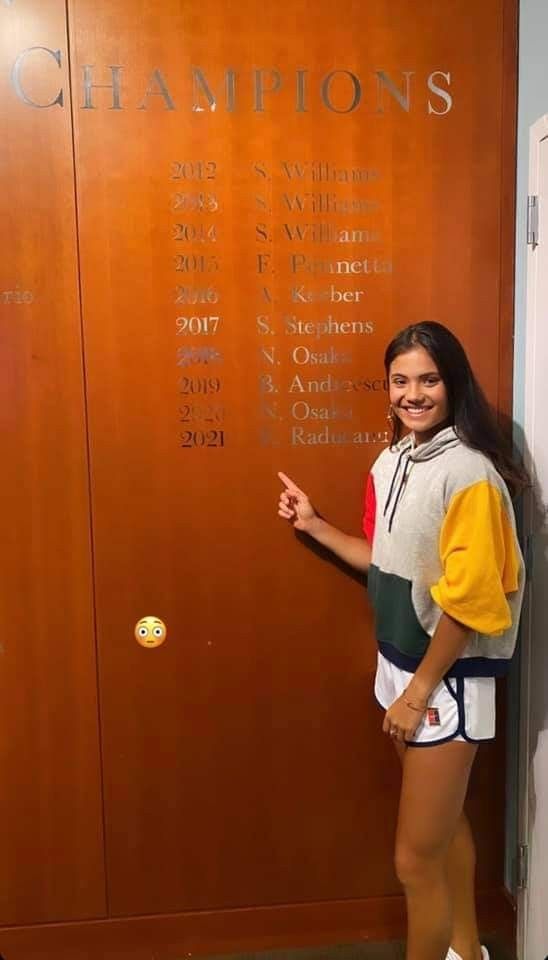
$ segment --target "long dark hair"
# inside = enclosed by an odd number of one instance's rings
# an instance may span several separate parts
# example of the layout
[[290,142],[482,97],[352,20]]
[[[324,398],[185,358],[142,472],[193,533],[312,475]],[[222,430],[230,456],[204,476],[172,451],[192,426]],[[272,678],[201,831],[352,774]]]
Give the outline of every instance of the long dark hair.
[[[409,326],[400,332],[388,345],[384,360],[387,377],[393,360],[398,356],[418,346],[423,347],[433,359],[444,383],[448,396],[450,419],[460,439],[470,447],[485,454],[505,481],[513,497],[531,483],[521,462],[514,456],[511,440],[500,427],[495,412],[489,404],[475,377],[464,349],[457,337],[446,327],[437,322],[427,321]],[[398,417],[392,416],[393,435],[391,445],[401,439],[402,425]]]

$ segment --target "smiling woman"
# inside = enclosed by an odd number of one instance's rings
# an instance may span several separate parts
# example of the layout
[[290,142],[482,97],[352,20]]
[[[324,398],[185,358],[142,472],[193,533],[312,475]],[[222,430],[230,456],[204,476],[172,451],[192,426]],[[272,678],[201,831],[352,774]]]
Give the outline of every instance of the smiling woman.
[[486,455],[504,480],[512,496],[521,491],[529,481],[526,473],[520,465],[515,463],[511,442],[500,429],[495,414],[475,376],[465,351],[457,337],[443,325],[435,322],[424,322],[407,327],[391,341],[385,352],[384,363],[389,381],[393,433],[392,446],[401,439],[406,430],[414,430],[415,444],[429,439],[446,424],[453,424],[458,437],[469,447]]
[[[406,895],[408,915],[407,960],[438,960],[442,957],[489,960],[486,947],[480,947],[474,904],[475,847],[463,806],[478,743],[495,738],[495,678],[506,672],[515,645],[524,585],[524,571],[510,495],[528,480],[516,465],[461,346],[451,331],[438,323],[428,322],[406,328],[389,343],[385,355],[393,433],[391,445],[376,459],[367,482],[362,539],[346,535],[319,517],[306,494],[284,475],[278,514],[368,577],[368,593],[374,610],[378,655],[374,695],[385,713],[381,729],[393,739],[403,767],[395,862]],[[424,783],[436,784],[435,790],[424,791]]]
[[421,346],[417,346],[396,357],[390,367],[389,389],[391,415],[398,416],[404,426],[414,431],[416,444],[423,443],[431,439],[435,434],[448,420],[449,406],[447,391],[438,369],[429,353]]

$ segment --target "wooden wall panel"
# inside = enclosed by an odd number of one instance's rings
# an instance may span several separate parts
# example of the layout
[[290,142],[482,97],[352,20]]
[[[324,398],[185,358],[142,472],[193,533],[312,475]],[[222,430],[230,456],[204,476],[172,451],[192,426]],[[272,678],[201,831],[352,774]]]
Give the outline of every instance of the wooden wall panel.
[[[214,911],[205,911],[166,916],[150,916],[115,919],[77,924],[56,924],[3,930],[0,936],[0,947],[8,960],[43,960],[44,956],[52,956],[59,960],[151,960],[179,960],[186,956],[216,956],[220,954],[234,955],[265,950],[364,943],[364,949],[373,942],[401,939],[405,936],[405,909],[403,896],[378,899],[351,900]],[[516,940],[512,933],[512,906],[500,889],[478,897],[479,921],[483,936],[490,942],[494,934],[500,942],[504,935],[512,947]]]
[[[105,915],[100,766],[91,572],[89,503],[79,301],[73,164],[67,60],[65,6],[60,0],[21,0],[0,6],[0,96],[2,119],[0,222],[0,410],[2,441],[1,501],[2,505],[0,692],[2,711],[0,742],[0,850],[0,923],[34,923]],[[65,102],[50,109],[32,105],[55,101],[61,84],[65,86]]]
[[[502,155],[503,113],[503,20],[501,3],[489,0],[471,10],[468,3],[351,2],[342,10],[327,2],[271,6],[166,0],[160,4],[70,0],[83,309],[90,423],[104,755],[107,859],[113,915],[391,896],[399,891],[391,864],[398,776],[371,692],[375,653],[363,587],[296,541],[275,515],[278,468],[292,474],[333,522],[358,532],[363,478],[385,439],[387,398],[382,386],[383,348],[393,332],[416,319],[439,318],[462,336],[491,399],[499,397]],[[502,742],[480,759],[473,805],[480,825],[480,881],[489,887],[501,884],[502,818],[486,824],[485,807],[504,752]],[[164,645],[147,651],[134,640],[133,625],[146,614],[163,618],[169,633]],[[191,309],[183,301],[190,289],[200,302]]]

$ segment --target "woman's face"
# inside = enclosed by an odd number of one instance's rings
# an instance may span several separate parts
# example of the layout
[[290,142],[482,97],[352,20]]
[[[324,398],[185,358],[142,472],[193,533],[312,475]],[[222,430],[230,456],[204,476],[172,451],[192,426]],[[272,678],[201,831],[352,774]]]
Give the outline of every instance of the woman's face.
[[447,423],[449,416],[449,404],[446,388],[435,363],[428,352],[422,346],[416,346],[396,357],[390,365],[389,374],[389,395],[394,414],[400,419],[405,428],[414,432],[417,443],[423,443],[429,440]]

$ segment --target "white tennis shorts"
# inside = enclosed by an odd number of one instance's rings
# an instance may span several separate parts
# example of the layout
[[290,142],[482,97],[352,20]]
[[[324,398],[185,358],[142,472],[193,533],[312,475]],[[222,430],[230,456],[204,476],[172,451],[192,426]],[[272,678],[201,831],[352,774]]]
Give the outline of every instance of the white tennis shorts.
[[[429,746],[454,740],[458,741],[479,742],[493,739],[495,735],[495,679],[491,677],[468,677],[464,678],[448,678],[441,681],[430,696],[427,709],[412,740],[406,742],[411,746]],[[375,684],[375,697],[384,711],[402,694],[414,676],[390,662],[379,651]]]

